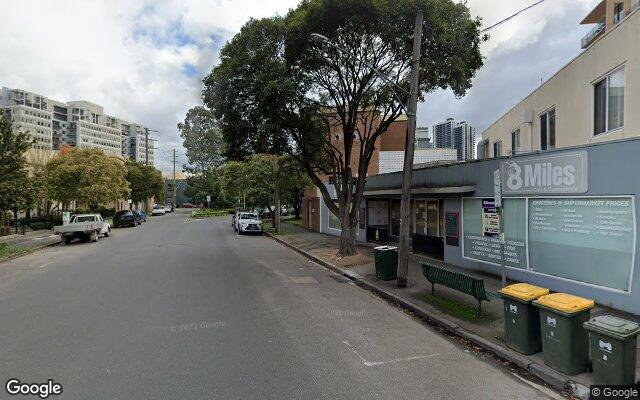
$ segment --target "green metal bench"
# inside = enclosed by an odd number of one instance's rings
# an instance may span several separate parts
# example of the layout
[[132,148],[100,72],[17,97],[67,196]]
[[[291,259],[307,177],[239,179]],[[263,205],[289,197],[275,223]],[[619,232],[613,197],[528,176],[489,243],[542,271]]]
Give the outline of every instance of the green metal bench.
[[478,302],[478,315],[481,315],[481,301],[490,301],[485,290],[483,279],[475,277],[463,273],[452,271],[429,263],[419,262],[422,268],[423,274],[432,285],[432,295],[435,295],[434,284],[439,284],[464,293],[473,296]]

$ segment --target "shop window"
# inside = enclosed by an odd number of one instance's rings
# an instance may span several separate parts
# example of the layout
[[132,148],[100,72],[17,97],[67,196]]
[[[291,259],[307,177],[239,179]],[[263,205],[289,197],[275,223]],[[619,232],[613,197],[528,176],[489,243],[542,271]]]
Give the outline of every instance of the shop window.
[[339,218],[334,215],[331,211],[328,211],[329,218],[328,221],[328,226],[330,229],[341,230],[341,224]]

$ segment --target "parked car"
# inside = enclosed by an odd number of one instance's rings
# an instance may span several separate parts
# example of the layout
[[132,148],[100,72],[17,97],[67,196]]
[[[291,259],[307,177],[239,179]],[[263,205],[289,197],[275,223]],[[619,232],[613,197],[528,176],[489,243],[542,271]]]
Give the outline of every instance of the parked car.
[[113,224],[114,228],[130,226],[134,227],[138,225],[142,222],[141,218],[135,211],[127,210],[123,210],[116,212],[113,218]]
[[194,204],[190,203],[183,203],[182,206],[182,208],[197,208]]
[[239,234],[248,233],[257,233],[262,234],[263,232],[262,221],[256,213],[251,213],[243,212],[238,216],[236,220],[237,230]]
[[67,225],[55,226],[53,229],[53,233],[61,235],[61,240],[64,244],[68,244],[73,240],[78,238],[84,241],[89,240],[97,242],[100,235],[107,237],[110,235],[111,226],[104,220],[100,214],[81,214],[77,215],[73,215],[70,221]]
[[168,203],[165,207],[165,212],[168,213],[169,213],[173,212],[173,207],[171,203]]
[[271,212],[266,208],[259,212],[259,214],[260,218],[264,219],[271,218],[272,212]]
[[133,210],[134,213],[137,214],[141,221],[142,222],[146,222],[147,220],[147,214],[142,210]]
[[162,205],[156,204],[153,208],[151,214],[155,216],[156,215],[165,215],[166,213],[166,209],[164,205]]

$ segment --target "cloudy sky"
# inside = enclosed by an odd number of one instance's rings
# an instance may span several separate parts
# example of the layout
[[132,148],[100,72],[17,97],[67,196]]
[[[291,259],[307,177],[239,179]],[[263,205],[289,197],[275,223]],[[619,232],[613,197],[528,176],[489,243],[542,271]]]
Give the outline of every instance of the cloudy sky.
[[[298,0],[107,0],[103,1],[59,0],[2,0],[2,22],[0,26],[0,85],[32,91],[57,100],[87,100],[103,105],[106,113],[139,123],[159,131],[156,167],[169,171],[172,148],[178,149],[180,165],[185,161],[176,124],[183,119],[186,111],[200,102],[201,80],[217,61],[219,49],[251,17],[259,18],[284,13],[297,4]],[[539,6],[491,31],[491,40],[482,45],[485,65],[474,80],[474,86],[464,98],[456,99],[448,92],[434,92],[419,106],[418,126],[431,125],[450,116],[472,122],[480,132],[538,85],[579,53],[580,39],[589,28],[577,24],[598,0],[547,0]],[[486,27],[535,1],[533,0],[468,0],[473,15],[482,17]]]

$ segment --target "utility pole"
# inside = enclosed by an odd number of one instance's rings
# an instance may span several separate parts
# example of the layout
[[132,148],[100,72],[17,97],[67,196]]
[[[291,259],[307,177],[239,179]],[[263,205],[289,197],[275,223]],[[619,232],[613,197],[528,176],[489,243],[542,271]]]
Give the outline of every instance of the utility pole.
[[274,180],[274,199],[275,207],[274,214],[274,225],[275,233],[278,234],[280,233],[280,196],[278,180],[279,172],[279,163],[276,155],[273,162]]
[[172,207],[175,208],[176,206],[176,151],[177,150],[173,149],[173,194],[172,198],[173,202],[172,203]]
[[421,48],[423,17],[423,11],[419,10],[416,14],[413,41],[413,51],[411,63],[410,91],[407,109],[407,127],[405,149],[403,179],[401,202],[401,213],[399,247],[399,262],[397,274],[397,287],[406,287],[407,283],[409,254],[409,242],[411,214],[411,200],[412,174],[414,155],[414,149],[416,122],[417,102],[419,88],[419,64]]

